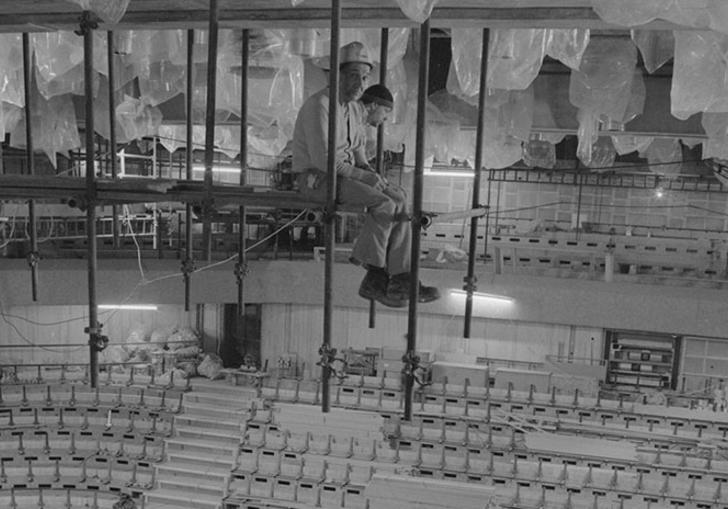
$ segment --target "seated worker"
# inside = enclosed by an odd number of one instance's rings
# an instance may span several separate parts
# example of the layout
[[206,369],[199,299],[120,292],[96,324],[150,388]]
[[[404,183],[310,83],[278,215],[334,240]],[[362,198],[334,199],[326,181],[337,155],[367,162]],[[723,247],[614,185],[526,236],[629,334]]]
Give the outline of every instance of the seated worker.
[[[357,166],[355,153],[364,137],[364,108],[356,102],[361,96],[373,66],[363,45],[357,41],[340,48],[339,104],[336,113],[337,129],[335,170],[337,175],[339,203],[344,207],[366,207],[366,217],[352,252],[352,260],[366,268],[367,272],[359,288],[359,295],[367,299],[373,299],[389,307],[403,307],[407,305],[410,285],[411,225],[402,205],[397,203],[384,192],[388,185],[386,180],[366,165]],[[306,100],[299,111],[294,128],[292,148],[293,153],[292,170],[297,176],[299,190],[308,200],[325,201],[327,192],[328,123],[329,119],[329,89],[325,88]],[[420,285],[420,302],[427,302],[440,298],[437,288]]]
[[355,150],[355,157],[357,166],[374,170],[369,164],[369,160],[373,159],[376,148],[376,139],[375,135],[368,135],[375,129],[386,122],[393,110],[394,106],[394,101],[391,93],[388,88],[380,84],[375,84],[366,89],[359,100],[359,103],[363,109],[364,123],[364,128],[362,131],[364,138],[360,144],[361,150]]

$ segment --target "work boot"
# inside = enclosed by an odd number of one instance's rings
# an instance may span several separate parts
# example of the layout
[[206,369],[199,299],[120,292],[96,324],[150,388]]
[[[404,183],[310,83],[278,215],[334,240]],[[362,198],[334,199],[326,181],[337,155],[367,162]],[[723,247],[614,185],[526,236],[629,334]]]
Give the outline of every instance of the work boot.
[[403,299],[398,296],[389,296],[388,291],[389,277],[387,273],[383,268],[373,267],[369,267],[367,273],[362,281],[358,292],[361,297],[370,300],[374,300],[388,307],[399,308],[407,305],[408,297]]
[[[409,273],[404,273],[391,276],[387,290],[387,295],[393,299],[409,299],[410,285],[411,278]],[[435,287],[422,285],[419,281],[419,294],[418,303],[426,303],[434,301],[440,298],[439,290]]]

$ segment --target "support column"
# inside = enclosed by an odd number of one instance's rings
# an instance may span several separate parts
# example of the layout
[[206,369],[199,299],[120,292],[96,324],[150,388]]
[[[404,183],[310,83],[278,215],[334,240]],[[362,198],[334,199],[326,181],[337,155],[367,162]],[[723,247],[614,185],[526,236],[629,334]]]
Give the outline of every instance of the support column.
[[80,32],[84,40],[84,82],[85,104],[85,170],[86,192],[87,253],[89,311],[89,326],[85,329],[89,336],[89,351],[90,363],[89,372],[90,386],[96,389],[98,382],[98,353],[104,347],[98,315],[96,291],[97,259],[96,216],[95,148],[94,139],[95,134],[93,108],[93,29],[97,27],[89,11],[84,11],[80,28]]
[[[389,32],[388,28],[382,28],[380,39],[380,74],[379,81],[381,85],[386,86],[386,78],[388,63],[388,50]],[[377,141],[375,165],[377,173],[384,176],[384,125],[380,124],[377,129]],[[372,330],[376,325],[376,301],[370,298],[369,305],[369,321],[368,325]]]
[[416,131],[415,163],[413,189],[412,234],[410,285],[407,342],[407,350],[404,358],[405,382],[404,420],[410,421],[412,417],[412,396],[415,374],[419,361],[416,355],[417,314],[419,294],[419,262],[423,190],[424,158],[426,139],[426,110],[428,94],[429,63],[430,51],[430,20],[429,18],[420,26],[420,50]]
[[[489,29],[484,28],[482,33],[481,66],[479,88],[478,117],[476,135],[475,169],[472,192],[472,209],[480,208],[480,191],[483,160],[483,135],[485,120],[485,100],[487,89],[486,85],[489,38]],[[471,217],[467,273],[464,279],[464,290],[466,291],[465,316],[463,338],[470,338],[473,306],[473,293],[477,288],[477,279],[474,273],[477,243],[478,216]]]
[[[187,49],[186,62],[187,72],[185,106],[186,106],[186,148],[185,157],[186,175],[185,177],[188,181],[193,179],[193,161],[194,157],[193,134],[193,126],[192,103],[194,70],[193,54],[194,56],[194,30],[190,28],[187,32]],[[186,312],[190,311],[191,275],[195,268],[194,266],[192,238],[192,203],[186,203],[185,220],[185,254],[182,264],[182,270],[184,282],[184,307]]]
[[211,189],[213,181],[212,174],[214,155],[215,121],[217,52],[218,40],[218,0],[210,0],[209,17],[208,41],[207,76],[206,105],[205,166],[204,174],[205,202],[203,206],[203,243],[204,259],[209,263],[212,257],[212,242],[211,219],[213,200]]
[[[247,150],[248,141],[247,132],[248,102],[248,84],[249,46],[250,30],[245,28],[242,32],[241,65],[241,103],[240,126],[240,187],[246,186]],[[246,206],[239,206],[239,215],[238,252],[238,259],[235,269],[238,293],[238,315],[244,319],[245,315],[244,282],[247,271],[246,248]],[[246,328],[242,327],[244,336]]]
[[322,411],[327,414],[330,410],[330,386],[329,382],[332,372],[331,364],[337,351],[331,347],[331,341],[333,329],[333,272],[335,241],[336,207],[336,188],[337,184],[336,167],[336,152],[337,116],[339,92],[339,44],[340,36],[341,0],[332,0],[331,18],[329,97],[328,140],[327,178],[327,202],[324,220],[325,226],[325,245],[326,251],[324,272],[324,298],[323,343],[320,349],[321,361]]
[[[114,44],[114,37],[112,31],[107,31],[107,37],[108,93],[110,128],[109,143],[110,141],[111,173],[112,179],[118,178],[117,145],[115,118],[116,99],[114,87],[115,79]],[[116,250],[120,247],[119,222],[118,218],[119,212],[119,207],[115,203],[112,207],[112,230],[113,246]]]
[[[24,94],[25,104],[24,109],[26,125],[26,154],[27,174],[31,176],[35,174],[33,137],[32,132],[31,92],[32,82],[32,56],[30,48],[29,34],[25,31],[22,35],[23,61],[24,87]],[[38,263],[39,259],[38,246],[37,224],[35,210],[35,201],[31,198],[28,202],[28,218],[30,242],[30,248],[27,258],[28,263],[31,270],[31,292],[33,301],[38,301]]]

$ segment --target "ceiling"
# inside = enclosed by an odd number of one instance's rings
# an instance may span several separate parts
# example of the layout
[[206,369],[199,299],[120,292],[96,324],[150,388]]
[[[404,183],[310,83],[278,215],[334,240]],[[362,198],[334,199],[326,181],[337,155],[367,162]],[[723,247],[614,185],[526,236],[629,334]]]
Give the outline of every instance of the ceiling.
[[[471,26],[537,28],[580,28],[603,29],[616,28],[601,21],[591,7],[591,0],[438,0],[431,16],[431,26],[436,27]],[[219,18],[220,25],[225,28],[283,28],[326,27],[330,25],[331,0],[304,0],[295,7],[292,0],[218,0]],[[208,22],[210,0],[131,0],[126,14],[118,25],[100,25],[100,29],[163,28],[203,28]],[[0,32],[42,31],[77,28],[81,11],[79,5],[71,0],[0,0]],[[378,27],[415,25],[403,13],[395,0],[342,0],[342,27]],[[643,28],[676,28],[671,23],[655,22]]]

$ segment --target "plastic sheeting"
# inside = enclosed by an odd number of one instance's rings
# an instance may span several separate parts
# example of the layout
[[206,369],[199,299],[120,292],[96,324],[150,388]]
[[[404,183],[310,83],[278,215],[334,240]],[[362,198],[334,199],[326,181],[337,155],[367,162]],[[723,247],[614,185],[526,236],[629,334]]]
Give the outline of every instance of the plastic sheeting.
[[698,112],[728,112],[728,66],[725,61],[728,56],[728,36],[709,31],[675,31],[675,59],[673,69],[671,96],[671,112],[673,116],[683,120]]
[[[547,30],[543,29],[498,29],[491,32],[488,60],[487,87],[508,90],[521,90],[527,88],[537,76],[544,56],[546,52]],[[465,53],[460,52],[461,59]],[[478,54],[476,50],[471,54]]]
[[158,134],[157,133],[162,121],[162,115],[159,108],[151,105],[143,100],[128,96],[126,96],[122,102],[116,107],[116,115],[122,130],[120,134],[120,141],[137,139],[146,136]]
[[395,0],[404,14],[410,19],[418,23],[422,23],[429,18],[437,0]]
[[[578,69],[590,38],[590,30],[510,29],[508,30],[491,30],[488,63],[487,87],[511,90],[522,90],[528,87],[538,75],[544,55],[548,55],[561,61],[571,68]],[[450,73],[448,77],[448,91],[455,93],[456,88],[467,97],[476,96],[478,92],[482,47],[482,29],[459,29],[452,32],[451,37],[452,60]]]
[[612,142],[616,150],[617,154],[622,155],[637,151],[640,152],[645,150],[652,142],[654,138],[647,136],[637,136],[620,134],[620,135],[611,135]]
[[23,78],[22,72],[23,68],[21,36],[17,34],[0,34],[0,101],[10,103],[16,106],[22,107],[24,105]]
[[[34,148],[43,152],[47,155],[51,163],[55,168],[57,161],[55,153],[78,149],[81,145],[76,118],[76,112],[70,94],[45,99],[37,94],[34,98],[31,121],[34,140]],[[25,148],[25,119],[22,115],[11,135],[12,146]]]
[[650,167],[650,171],[672,177],[679,175],[682,170],[682,164],[683,160],[682,153],[682,147],[678,139],[670,138],[655,138],[646,149],[640,152],[640,156],[647,158]]
[[531,139],[523,144],[523,161],[525,165],[531,168],[542,168],[549,169],[554,168],[556,161],[555,145],[548,141],[536,137]]
[[708,137],[703,143],[703,158],[713,158],[728,159],[728,113],[708,113],[702,113],[702,125]]
[[122,19],[128,7],[130,0],[69,0],[72,2],[77,4],[84,10],[90,10],[98,16],[105,22],[111,24],[116,24]]
[[572,69],[569,90],[569,100],[574,106],[588,111],[596,115],[603,115],[610,119],[618,121],[625,121],[625,115],[630,100],[635,68],[637,63],[637,51],[631,40],[608,38],[593,38],[583,56],[580,69],[576,71]]
[[579,69],[583,55],[590,41],[590,30],[586,29],[549,29],[547,35],[547,43],[546,54],[560,61],[572,69]]
[[650,74],[657,70],[674,56],[674,52],[675,40],[672,31],[666,30],[631,30],[631,37],[639,49],[644,63],[645,68]]
[[728,4],[723,0],[591,0],[592,6],[599,17],[608,23],[630,27],[641,25],[657,19],[663,19],[677,24],[699,29],[710,29],[722,32],[728,33]]

